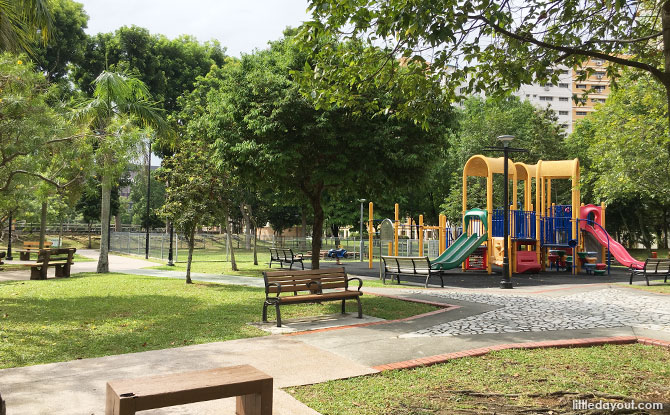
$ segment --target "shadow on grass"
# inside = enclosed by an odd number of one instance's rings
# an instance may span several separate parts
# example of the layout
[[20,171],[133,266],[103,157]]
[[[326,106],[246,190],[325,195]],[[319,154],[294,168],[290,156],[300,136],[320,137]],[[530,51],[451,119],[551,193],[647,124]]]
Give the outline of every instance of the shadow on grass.
[[[112,280],[109,287],[87,289],[85,275],[69,279],[48,281],[48,287],[41,281],[1,283],[0,287],[6,294],[0,296],[0,367],[11,367],[173,347],[201,343],[264,335],[261,331],[245,323],[259,319],[263,296],[262,290],[236,286],[219,286],[211,284],[170,284],[167,290],[150,277],[122,278],[115,285]],[[147,293],[147,288],[155,293]]]

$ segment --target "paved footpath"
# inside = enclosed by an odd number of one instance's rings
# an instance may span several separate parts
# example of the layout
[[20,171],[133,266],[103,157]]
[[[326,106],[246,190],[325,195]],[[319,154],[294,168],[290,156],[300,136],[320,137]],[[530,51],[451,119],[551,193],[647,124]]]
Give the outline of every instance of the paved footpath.
[[[293,398],[282,388],[374,373],[383,365],[502,344],[618,336],[638,336],[670,341],[670,296],[645,292],[611,284],[562,284],[558,286],[535,286],[506,291],[490,288],[469,289],[453,288],[423,290],[406,285],[401,288],[367,288],[367,292],[449,305],[440,311],[400,321],[380,322],[314,331],[206,344],[67,362],[0,370],[0,392],[7,401],[9,414],[104,414],[104,383],[109,380],[203,369],[240,364],[250,364],[273,376],[275,383],[275,414],[313,414],[317,413]],[[144,412],[148,414],[219,414],[222,407],[234,414],[234,400],[228,399]],[[139,269],[155,263],[111,256],[112,270],[183,279],[180,273]],[[195,274],[194,279],[234,284],[259,285],[260,279],[254,278]]]

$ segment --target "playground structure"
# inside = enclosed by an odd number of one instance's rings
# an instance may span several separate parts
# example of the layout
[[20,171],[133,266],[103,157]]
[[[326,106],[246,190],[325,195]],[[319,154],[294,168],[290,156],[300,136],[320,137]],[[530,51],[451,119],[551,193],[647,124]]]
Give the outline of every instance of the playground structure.
[[[515,273],[544,271],[548,267],[579,273],[583,265],[588,262],[587,271],[596,270],[604,272],[605,264],[593,264],[594,252],[586,252],[586,237],[591,234],[600,246],[602,262],[608,261],[607,269],[609,273],[610,257],[614,257],[621,265],[640,270],[644,263],[634,259],[623,246],[613,239],[605,229],[605,206],[585,205],[581,203],[580,186],[580,165],[578,159],[550,161],[542,160],[533,165],[508,160],[508,177],[512,184],[508,239],[504,239],[504,207],[494,207],[494,175],[504,173],[504,157],[492,158],[481,155],[474,155],[466,162],[463,172],[463,227],[460,236],[453,238],[444,215],[440,215],[439,226],[424,226],[422,214],[419,218],[418,231],[419,255],[423,256],[424,231],[438,230],[439,254],[432,262],[434,269],[445,270],[460,267],[464,270],[485,270],[491,275],[493,265],[502,266],[504,249],[507,245],[510,264],[510,275]],[[472,177],[486,178],[486,209],[468,209],[468,179]],[[552,187],[558,180],[568,180],[570,185],[570,201],[566,204],[558,204],[552,198]],[[396,203],[392,241],[388,241],[388,255],[398,256],[398,235],[402,226],[399,220],[399,209]],[[373,206],[370,202],[368,227],[369,241],[369,267],[372,268],[373,258],[372,252],[374,229]],[[521,189],[518,182],[523,182]]]

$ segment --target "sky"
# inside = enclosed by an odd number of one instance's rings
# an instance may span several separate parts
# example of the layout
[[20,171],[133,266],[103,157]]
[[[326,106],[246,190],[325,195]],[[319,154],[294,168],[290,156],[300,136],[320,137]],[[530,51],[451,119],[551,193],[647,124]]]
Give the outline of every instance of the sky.
[[309,18],[307,11],[308,0],[191,0],[187,1],[165,0],[76,0],[84,5],[85,10],[89,17],[87,33],[111,32],[123,26],[135,25],[146,28],[153,34],[163,34],[170,38],[185,34],[193,35],[201,42],[216,39],[227,48],[227,55],[239,57],[241,53],[250,53],[255,48],[265,48],[268,41],[279,39],[287,26],[296,27]]

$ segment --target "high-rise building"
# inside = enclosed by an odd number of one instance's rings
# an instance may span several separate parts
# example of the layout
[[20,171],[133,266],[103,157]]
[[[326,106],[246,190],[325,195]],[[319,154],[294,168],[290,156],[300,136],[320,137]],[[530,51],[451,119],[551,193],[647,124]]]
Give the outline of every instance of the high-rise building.
[[[610,80],[606,72],[609,64],[606,60],[590,59],[579,69],[574,72],[572,87],[575,98],[573,102],[572,124],[583,118],[595,110],[595,106],[605,102],[610,92]],[[585,80],[581,80],[577,79],[590,69],[592,70]],[[588,97],[583,97],[584,93],[589,91]]]
[[558,84],[547,83],[546,85],[535,84],[523,85],[515,94],[522,100],[527,100],[537,107],[544,108],[551,107],[556,113],[558,117],[558,122],[569,134],[572,130],[573,121],[572,112],[572,89],[573,71],[566,67],[558,67],[548,70],[557,72],[558,76]]

